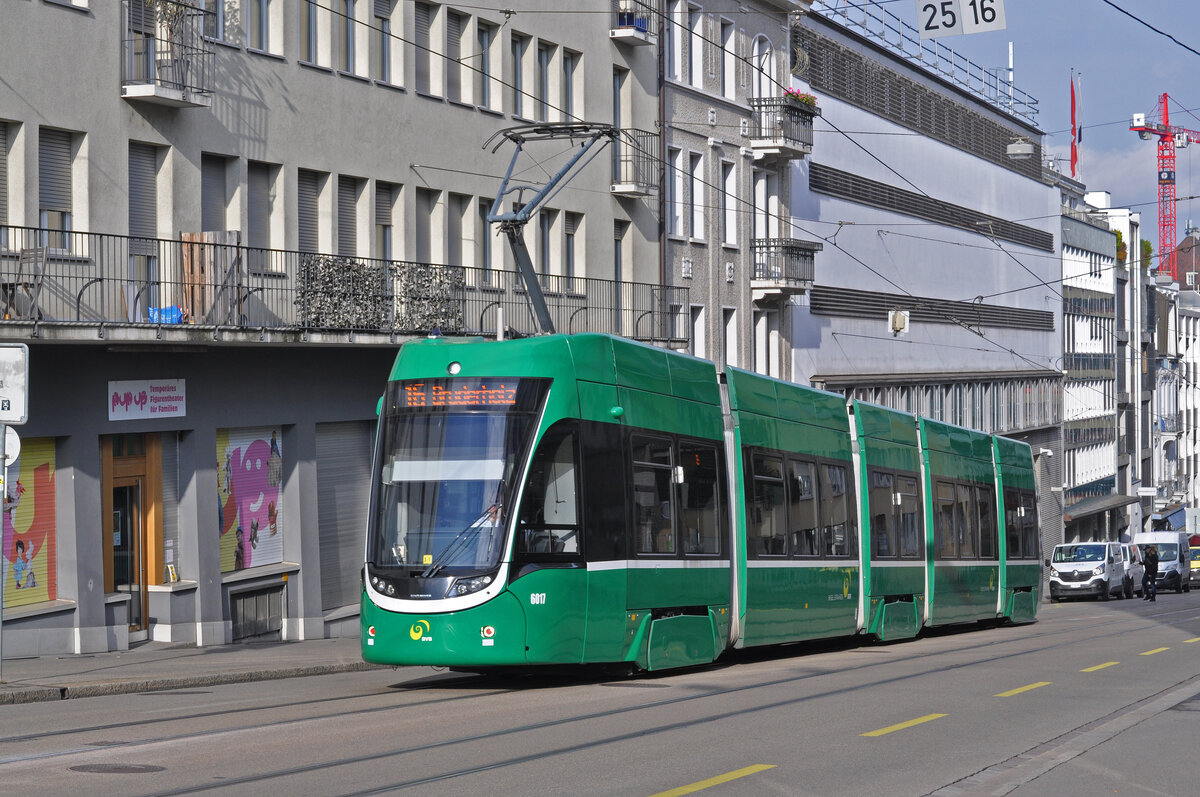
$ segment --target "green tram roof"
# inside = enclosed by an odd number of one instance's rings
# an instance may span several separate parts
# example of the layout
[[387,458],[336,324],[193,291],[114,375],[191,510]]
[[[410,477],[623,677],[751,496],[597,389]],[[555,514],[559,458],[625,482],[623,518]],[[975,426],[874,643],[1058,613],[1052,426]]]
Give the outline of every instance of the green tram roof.
[[845,398],[839,394],[824,391],[734,368],[728,366],[727,371],[731,410],[745,412],[818,426],[841,432],[848,432]]
[[860,448],[866,465],[913,472],[920,472],[920,455],[918,445],[917,420],[913,414],[877,405],[854,400],[851,405],[855,424],[860,436]]

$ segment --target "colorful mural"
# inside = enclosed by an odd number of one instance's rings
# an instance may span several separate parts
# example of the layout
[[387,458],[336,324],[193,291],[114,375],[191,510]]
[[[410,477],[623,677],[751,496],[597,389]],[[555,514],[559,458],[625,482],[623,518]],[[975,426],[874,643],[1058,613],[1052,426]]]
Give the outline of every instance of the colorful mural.
[[219,429],[217,435],[218,495],[221,567],[223,573],[282,561],[282,521],[280,517],[280,501],[282,474],[281,430],[277,427],[244,429]]
[[0,549],[3,553],[4,606],[9,608],[56,599],[55,444],[54,438],[33,438],[22,442],[20,455],[8,469],[3,508],[3,537]]

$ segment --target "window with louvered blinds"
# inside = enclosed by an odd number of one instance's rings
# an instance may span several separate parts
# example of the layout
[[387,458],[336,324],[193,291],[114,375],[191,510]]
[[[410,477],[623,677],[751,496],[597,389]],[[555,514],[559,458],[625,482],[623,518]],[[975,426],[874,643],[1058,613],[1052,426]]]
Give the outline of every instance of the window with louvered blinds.
[[157,191],[156,187],[157,153],[155,146],[136,142],[130,142],[128,155],[129,165],[129,235],[132,237],[153,239],[158,237],[157,220]]
[[219,156],[202,154],[201,169],[201,222],[203,231],[225,231],[227,198],[226,187],[226,158]]
[[319,248],[319,212],[320,174],[311,170],[299,169],[298,174],[297,196],[298,202],[298,247],[301,252],[316,253]]
[[352,177],[339,176],[338,185],[338,254],[344,257],[352,257],[356,255],[357,245],[357,224],[356,214],[357,206],[358,180]]
[[7,139],[8,125],[4,122],[0,122],[0,224],[7,224],[7,183],[8,175],[7,162],[8,158]]

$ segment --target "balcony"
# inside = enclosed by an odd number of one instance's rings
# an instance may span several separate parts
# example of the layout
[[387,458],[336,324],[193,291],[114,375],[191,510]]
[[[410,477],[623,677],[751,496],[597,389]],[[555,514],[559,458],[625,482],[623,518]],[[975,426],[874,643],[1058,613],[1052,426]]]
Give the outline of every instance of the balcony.
[[610,37],[613,41],[633,46],[654,46],[657,42],[656,27],[655,23],[659,15],[657,0],[612,0],[612,24],[610,30]]
[[215,13],[175,0],[122,0],[122,98],[178,108],[210,107],[215,51],[204,34],[215,26]]
[[[146,239],[112,235],[0,226],[0,337],[74,341],[118,340],[199,343],[221,340],[243,343],[388,343],[403,335],[426,334],[435,329],[449,335],[493,335],[501,324],[522,335],[536,332],[522,279],[512,271],[241,247],[238,233],[184,233],[181,240]],[[541,281],[553,321],[560,332],[604,332],[680,349],[690,344],[688,288],[546,274]]]
[[644,197],[657,192],[659,175],[659,134],[654,132],[639,130],[622,130],[620,136],[613,140],[613,171],[611,191],[614,195],[628,197]]
[[792,239],[755,239],[753,243],[754,270],[751,284],[753,300],[757,302],[781,298],[808,291],[813,287],[815,271],[815,253],[823,248],[821,243]]
[[813,119],[821,113],[819,107],[786,97],[750,98],[753,115],[751,126],[751,146],[755,159],[780,160],[790,160],[799,159],[811,154],[813,141]]

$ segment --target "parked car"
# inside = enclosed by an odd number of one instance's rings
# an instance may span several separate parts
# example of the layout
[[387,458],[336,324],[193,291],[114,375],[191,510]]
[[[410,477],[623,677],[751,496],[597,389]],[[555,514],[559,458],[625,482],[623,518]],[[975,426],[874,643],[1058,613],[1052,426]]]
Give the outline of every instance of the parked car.
[[1125,576],[1124,557],[1119,542],[1079,542],[1059,544],[1054,547],[1051,558],[1044,562],[1050,569],[1049,587],[1051,599],[1057,601],[1063,597],[1094,595],[1105,601],[1112,595],[1125,596]]
[[1159,563],[1156,584],[1159,592],[1173,589],[1181,593],[1191,590],[1191,553],[1187,533],[1177,531],[1153,531],[1137,533],[1134,537],[1134,542],[1144,556],[1146,546],[1152,544],[1157,547]]
[[1131,543],[1122,543],[1121,547],[1125,564],[1124,587],[1124,594],[1126,598],[1132,598],[1135,594],[1140,598],[1143,594],[1143,580],[1145,568],[1141,558],[1141,554],[1137,546]]

